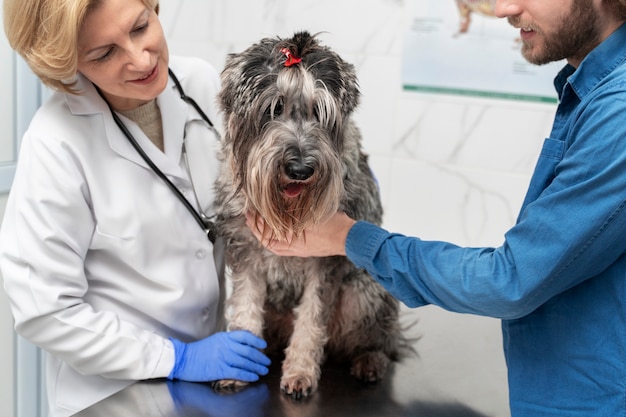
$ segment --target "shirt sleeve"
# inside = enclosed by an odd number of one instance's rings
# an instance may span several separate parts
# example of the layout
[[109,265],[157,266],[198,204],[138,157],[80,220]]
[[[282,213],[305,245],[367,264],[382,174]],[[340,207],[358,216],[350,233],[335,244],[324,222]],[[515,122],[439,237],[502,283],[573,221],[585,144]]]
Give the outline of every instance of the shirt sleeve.
[[[502,281],[502,277],[509,278],[514,272],[512,266],[503,254],[504,248],[499,251],[491,248],[464,248],[447,242],[427,241],[390,232],[370,223],[359,221],[350,230],[346,243],[346,252],[349,259],[358,266],[365,269],[395,297],[410,307],[416,307],[433,304],[451,311],[501,317],[511,313],[510,309],[514,306],[516,294],[514,288],[508,288]],[[501,274],[500,279],[494,274]]]
[[444,242],[428,241],[392,233],[365,222],[357,222],[350,231],[346,243],[346,254],[356,265],[365,269],[399,300],[412,307],[433,304],[452,311],[504,318],[515,318],[525,316],[556,295],[600,274],[626,253],[626,192],[626,145],[626,125],[621,121],[626,104],[608,96],[609,102],[599,99],[585,109],[571,125],[566,144],[563,138],[552,138],[563,142],[563,150],[555,163],[554,143],[550,143],[549,158],[540,157],[534,176],[546,175],[545,179],[533,177],[532,183],[542,184],[537,193],[522,209],[517,224],[506,233],[503,245],[496,248],[467,248]]

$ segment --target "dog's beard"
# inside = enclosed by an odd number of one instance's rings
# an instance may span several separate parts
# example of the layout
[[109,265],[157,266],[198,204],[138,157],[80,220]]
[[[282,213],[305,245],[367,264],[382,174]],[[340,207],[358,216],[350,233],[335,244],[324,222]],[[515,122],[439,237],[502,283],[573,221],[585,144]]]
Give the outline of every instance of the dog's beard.
[[311,177],[302,181],[292,180],[284,173],[285,154],[284,135],[294,135],[280,123],[276,128],[267,130],[264,137],[256,141],[247,156],[242,174],[241,189],[246,197],[246,210],[263,219],[264,228],[260,231],[264,237],[286,241],[303,234],[304,230],[321,222],[328,218],[338,210],[343,190],[342,178],[343,174],[342,163],[330,140],[318,129],[307,133],[315,135],[309,142],[315,144],[314,149],[307,149],[302,156],[314,170]]

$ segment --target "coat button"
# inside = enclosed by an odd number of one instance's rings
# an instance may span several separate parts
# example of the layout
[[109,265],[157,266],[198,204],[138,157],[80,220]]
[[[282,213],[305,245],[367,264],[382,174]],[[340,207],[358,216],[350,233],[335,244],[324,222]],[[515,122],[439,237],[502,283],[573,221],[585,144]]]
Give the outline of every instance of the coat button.
[[195,253],[197,259],[205,259],[206,257],[206,250],[202,249],[200,249],[196,251],[196,255]]

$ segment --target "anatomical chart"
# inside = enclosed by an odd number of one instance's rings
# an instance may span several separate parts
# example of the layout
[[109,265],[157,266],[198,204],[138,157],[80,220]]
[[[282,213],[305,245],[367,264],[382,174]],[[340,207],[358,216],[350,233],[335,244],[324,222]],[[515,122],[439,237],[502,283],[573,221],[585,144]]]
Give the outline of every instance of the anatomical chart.
[[539,66],[528,63],[521,54],[521,43],[519,37],[519,30],[511,26],[505,18],[494,17],[495,0],[414,0],[407,3],[411,19],[405,42],[402,78],[404,90],[440,94],[452,94],[551,103],[556,102],[556,93],[553,86],[553,79],[566,62],[561,61]]

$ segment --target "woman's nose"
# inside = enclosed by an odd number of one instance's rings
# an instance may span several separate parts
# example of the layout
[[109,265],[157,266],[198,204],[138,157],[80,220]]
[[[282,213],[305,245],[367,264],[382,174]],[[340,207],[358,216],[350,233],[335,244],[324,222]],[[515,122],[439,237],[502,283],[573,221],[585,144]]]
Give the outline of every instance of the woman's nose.
[[521,6],[519,5],[520,1],[518,0],[496,0],[495,2],[494,13],[497,17],[502,18],[513,16],[517,15],[521,13]]
[[127,53],[129,60],[129,65],[134,69],[140,70],[144,70],[149,68],[151,64],[150,59],[150,54],[149,50],[141,45],[133,45],[128,49]]

